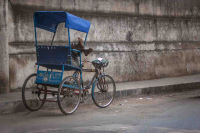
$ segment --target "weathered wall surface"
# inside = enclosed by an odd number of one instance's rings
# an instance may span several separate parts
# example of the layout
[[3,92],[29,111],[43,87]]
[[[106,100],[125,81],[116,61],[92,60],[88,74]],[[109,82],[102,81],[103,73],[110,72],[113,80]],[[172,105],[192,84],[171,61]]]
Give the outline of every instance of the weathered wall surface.
[[8,24],[7,26],[8,20],[8,1],[4,0],[0,0],[0,93],[8,93],[9,91],[9,61],[8,44],[8,37],[7,39],[8,33]]
[[[90,21],[92,25],[88,37],[87,46],[93,48],[95,51],[87,57],[82,58],[90,60],[100,57],[104,57],[110,60],[110,64],[106,69],[107,73],[114,77],[115,81],[119,82],[128,81],[151,79],[175,76],[190,75],[200,73],[200,16],[200,0],[114,0],[47,0],[41,1],[37,0],[35,1],[29,0],[25,1],[15,0],[10,0],[9,17],[9,54],[10,61],[9,65],[10,79],[10,88],[13,89],[21,87],[26,77],[30,74],[37,71],[34,65],[36,61],[34,42],[33,13],[39,10],[63,10],[86,19]],[[62,24],[61,24],[55,38],[56,45],[68,45],[67,36],[67,31]],[[38,41],[43,44],[50,44],[52,35],[45,31],[38,31]],[[81,37],[84,38],[84,34],[78,33],[72,30],[72,41],[77,41],[77,37]],[[91,75],[92,74],[84,74],[85,80],[89,80]]]

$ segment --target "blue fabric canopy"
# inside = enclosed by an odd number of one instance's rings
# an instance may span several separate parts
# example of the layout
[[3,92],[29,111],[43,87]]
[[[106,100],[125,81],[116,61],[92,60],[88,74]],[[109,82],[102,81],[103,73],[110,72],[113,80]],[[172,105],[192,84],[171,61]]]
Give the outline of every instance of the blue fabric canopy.
[[80,31],[87,33],[89,32],[90,26],[90,22],[74,15],[68,13],[64,11],[38,11],[34,13],[34,21],[35,27],[50,31],[51,32],[56,32],[57,27],[59,23],[65,22],[65,27],[68,28]]

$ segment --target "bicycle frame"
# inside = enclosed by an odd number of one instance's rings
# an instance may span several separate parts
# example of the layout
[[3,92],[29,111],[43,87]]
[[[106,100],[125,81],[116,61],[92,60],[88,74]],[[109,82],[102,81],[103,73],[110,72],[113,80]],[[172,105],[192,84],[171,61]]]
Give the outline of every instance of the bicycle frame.
[[[85,89],[90,89],[91,84],[92,85],[96,78],[98,78],[99,75],[99,71],[96,69],[82,69],[81,73],[80,73],[81,82],[80,82],[82,86],[81,85],[81,90],[84,90],[84,87]],[[85,87],[83,86],[84,83],[82,78],[82,74],[81,74],[83,72],[95,72],[95,73],[90,81]],[[78,74],[76,70],[75,73],[72,75],[77,78],[78,76]]]

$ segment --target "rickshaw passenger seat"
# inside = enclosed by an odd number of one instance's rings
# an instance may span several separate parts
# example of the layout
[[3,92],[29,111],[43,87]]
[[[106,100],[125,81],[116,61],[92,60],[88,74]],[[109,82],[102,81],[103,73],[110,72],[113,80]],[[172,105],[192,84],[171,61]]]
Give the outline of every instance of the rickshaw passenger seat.
[[35,64],[50,65],[71,65],[70,62],[71,55],[70,52],[70,46],[52,46],[38,45],[37,47],[36,45],[37,59],[37,63]]

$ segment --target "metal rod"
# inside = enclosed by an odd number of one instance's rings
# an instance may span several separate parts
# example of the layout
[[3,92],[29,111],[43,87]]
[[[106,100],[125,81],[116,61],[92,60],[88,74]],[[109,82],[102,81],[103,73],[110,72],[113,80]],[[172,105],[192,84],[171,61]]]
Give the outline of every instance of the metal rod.
[[55,31],[51,42],[51,46],[52,46],[54,39],[56,33]]
[[80,68],[82,68],[82,64],[81,63],[82,63],[81,58],[81,52],[79,52],[80,61]]
[[98,75],[98,73],[96,72],[93,77],[92,79],[85,88],[88,87],[92,86],[91,85],[94,81],[94,80]]
[[72,62],[71,57],[72,59],[71,54],[71,48],[70,35],[70,31],[68,27],[68,36],[69,42],[70,54],[70,65],[72,65]]
[[95,72],[95,69],[82,69],[83,72]]
[[39,71],[39,66],[40,66],[38,63],[38,69]]
[[34,14],[34,24],[35,36],[35,41],[37,47],[37,36],[36,32],[35,19],[35,12]]
[[63,66],[62,71],[62,80],[63,78],[64,68],[64,64]]
[[84,45],[85,47],[87,38],[88,33],[87,33],[85,38]]
[[82,76],[82,71],[80,71],[80,78],[81,80],[80,85],[82,86],[81,89],[82,91],[83,87],[82,85],[83,81]]

